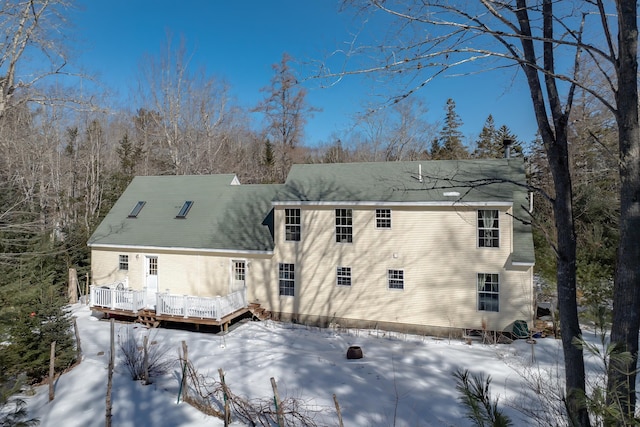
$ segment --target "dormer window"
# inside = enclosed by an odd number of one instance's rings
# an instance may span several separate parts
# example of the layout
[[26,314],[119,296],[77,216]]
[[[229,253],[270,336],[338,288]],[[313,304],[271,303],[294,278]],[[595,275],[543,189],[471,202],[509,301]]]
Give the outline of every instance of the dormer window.
[[137,218],[138,215],[144,206],[146,202],[147,201],[138,201],[136,205],[133,209],[128,216],[128,218]]
[[185,201],[182,207],[179,212],[176,216],[177,219],[182,219],[186,218],[187,215],[193,204],[193,201]]

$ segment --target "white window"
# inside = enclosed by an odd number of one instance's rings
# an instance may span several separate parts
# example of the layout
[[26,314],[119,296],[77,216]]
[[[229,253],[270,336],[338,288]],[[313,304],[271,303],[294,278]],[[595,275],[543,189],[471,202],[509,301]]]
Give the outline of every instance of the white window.
[[245,281],[246,269],[246,265],[244,261],[235,261],[234,264],[234,279],[237,281]]
[[285,209],[285,241],[301,241],[301,210],[296,208],[297,209]]
[[149,257],[148,260],[148,274],[152,276],[157,276],[158,274],[158,258],[156,257]]
[[478,311],[484,311],[499,312],[499,275],[491,273],[479,273],[477,278],[478,298]]
[[389,289],[400,289],[400,290],[404,289],[404,271],[400,269],[388,269],[388,285]]
[[129,259],[128,255],[121,255],[123,254],[119,255],[119,270],[122,270],[127,271],[129,268]]
[[478,210],[478,247],[499,247],[499,210]]
[[351,286],[351,268],[349,267],[337,267],[336,273],[337,285],[340,286]]
[[294,264],[279,263],[279,295],[284,296],[295,296],[295,269]]
[[381,229],[387,228],[391,228],[391,209],[376,209],[376,228]]
[[352,228],[353,216],[352,209],[335,209],[335,221],[336,243],[352,243],[353,239],[353,232]]

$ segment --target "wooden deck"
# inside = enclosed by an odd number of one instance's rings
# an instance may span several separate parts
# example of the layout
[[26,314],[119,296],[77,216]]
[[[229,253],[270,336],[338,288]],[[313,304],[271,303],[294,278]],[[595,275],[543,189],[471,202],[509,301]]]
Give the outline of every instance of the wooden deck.
[[90,305],[91,309],[112,316],[132,319],[149,327],[157,327],[162,322],[172,322],[202,325],[221,326],[225,331],[230,322],[250,312],[257,318],[262,320],[269,317],[269,313],[258,304],[249,304],[246,299],[246,290],[236,292],[223,297],[210,298],[185,295],[174,295],[166,293],[157,293],[153,309],[145,300],[145,291],[135,290],[112,286],[91,286]]

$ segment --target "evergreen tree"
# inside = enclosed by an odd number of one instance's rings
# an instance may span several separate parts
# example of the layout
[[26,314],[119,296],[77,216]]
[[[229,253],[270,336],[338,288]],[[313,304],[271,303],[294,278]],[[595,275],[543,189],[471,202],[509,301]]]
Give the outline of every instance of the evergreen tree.
[[496,132],[494,143],[495,151],[495,158],[499,158],[504,156],[504,141],[508,140],[512,141],[510,148],[510,157],[523,157],[523,148],[521,143],[516,136],[506,125],[502,125]]
[[273,145],[267,137],[264,144],[264,150],[261,163],[264,167],[266,172],[265,175],[266,177],[263,181],[263,183],[273,183],[275,179],[274,174],[275,176],[275,154],[273,149]]
[[142,162],[145,152],[142,142],[132,142],[127,133],[125,133],[115,150],[119,160],[119,169],[115,170],[111,175],[109,181],[105,186],[103,202],[101,206],[99,218],[103,218],[124,191],[136,174],[137,167]]
[[120,164],[120,168],[123,175],[131,178],[135,176],[136,167],[141,161],[145,153],[142,142],[132,142],[129,138],[128,133],[125,133],[123,137],[119,142],[116,152],[118,156]]
[[496,140],[496,134],[495,123],[492,115],[490,114],[487,118],[476,143],[476,148],[473,153],[473,158],[491,158],[495,157],[495,149],[494,144]]
[[0,351],[0,371],[6,379],[25,374],[30,382],[40,381],[48,375],[51,342],[56,341],[56,371],[59,372],[69,367],[75,361],[75,350],[70,317],[66,309],[66,285],[67,267],[65,246],[59,245],[53,246],[44,238],[38,246],[30,246],[28,251],[36,256],[28,256],[28,252],[11,268],[1,268],[0,284],[0,329],[9,344]]
[[500,126],[500,128],[496,129],[493,117],[489,115],[476,142],[476,148],[473,153],[473,158],[501,158],[505,156],[504,140],[508,140],[512,141],[510,148],[510,157],[521,157],[523,153],[522,145],[515,134],[505,125]]
[[433,160],[439,160],[440,158],[441,151],[441,147],[439,142],[437,138],[434,138],[431,143],[430,152],[430,158]]
[[[453,99],[449,98],[446,103],[445,111],[446,111],[444,126],[440,132],[438,143],[439,147],[436,158],[441,159],[464,159],[469,157],[469,154],[464,146],[462,141],[463,137],[462,133],[459,129],[464,124],[455,110],[455,103]],[[434,154],[432,149],[432,157]]]

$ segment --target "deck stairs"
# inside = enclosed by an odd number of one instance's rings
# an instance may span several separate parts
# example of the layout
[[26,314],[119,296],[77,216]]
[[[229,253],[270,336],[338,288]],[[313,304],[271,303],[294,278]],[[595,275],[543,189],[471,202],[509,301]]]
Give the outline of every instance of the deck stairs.
[[252,314],[255,320],[256,319],[262,321],[266,320],[271,319],[271,312],[267,310],[258,303],[250,303],[248,306],[249,310]]
[[144,309],[139,311],[138,316],[136,322],[142,324],[148,328],[155,328],[159,326],[160,322],[156,317],[156,313],[154,310]]

